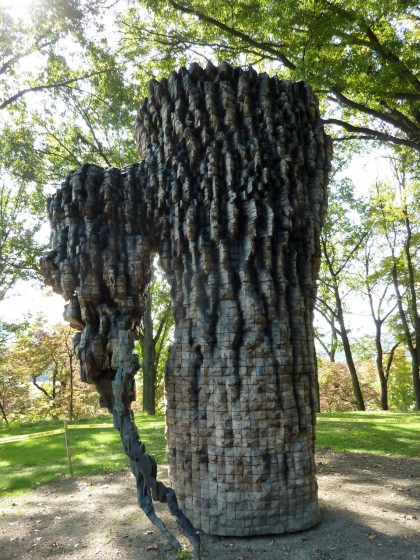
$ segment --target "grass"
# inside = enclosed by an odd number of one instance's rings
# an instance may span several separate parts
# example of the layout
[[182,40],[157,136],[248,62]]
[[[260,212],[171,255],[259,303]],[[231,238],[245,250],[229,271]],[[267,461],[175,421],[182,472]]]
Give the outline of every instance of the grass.
[[353,413],[331,413],[318,415],[316,445],[318,449],[330,449],[337,452],[348,451],[358,453],[367,453],[396,456],[411,457],[420,457],[420,414],[413,414],[374,412],[357,412]]
[[[69,476],[63,423],[50,421],[20,427],[14,426],[9,429],[2,429],[0,433],[0,496],[24,492],[50,482]],[[128,466],[128,460],[122,450],[119,434],[113,427],[111,416],[74,422],[68,425],[73,472],[75,477],[121,470]],[[164,416],[150,417],[142,414],[136,420],[141,438],[145,445],[147,452],[155,456],[158,462],[165,462]]]
[[[0,429],[0,496],[21,493],[45,484],[69,476],[63,427],[61,423],[51,421]],[[420,457],[420,415],[416,414],[370,413],[335,413],[318,415],[317,432],[317,449],[330,449],[337,452],[346,451],[410,457]],[[111,416],[103,416],[98,418],[75,422],[69,425],[69,433],[74,475],[79,476],[117,471],[128,467],[128,460],[122,451],[119,435],[113,427]],[[165,421],[163,416],[151,417],[143,414],[136,417],[136,421],[142,440],[145,444],[147,452],[155,456],[159,464],[165,461],[165,444],[164,431]]]

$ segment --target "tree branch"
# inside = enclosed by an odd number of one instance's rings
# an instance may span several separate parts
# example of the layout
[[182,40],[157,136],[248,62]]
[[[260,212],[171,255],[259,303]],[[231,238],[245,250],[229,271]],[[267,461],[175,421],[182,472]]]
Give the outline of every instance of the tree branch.
[[400,119],[396,119],[383,112],[371,108],[361,103],[352,100],[343,94],[337,86],[332,86],[331,91],[337,99],[332,98],[332,99],[351,108],[366,114],[368,114],[378,119],[386,122],[395,127],[399,128],[408,135],[413,135],[413,126],[417,132],[417,126],[410,121],[411,126],[407,127]]
[[37,383],[36,378],[37,377],[33,377],[32,380],[33,383],[36,388],[40,390],[40,391],[46,395],[49,400],[52,400],[53,397],[41,386]]
[[215,26],[229,34],[238,38],[252,46],[270,53],[276,57],[285,67],[295,71],[296,65],[282,53],[272,45],[268,43],[262,43],[254,39],[248,35],[212,17],[187,7],[181,5],[173,0],[168,0],[172,7],[181,12],[196,16],[200,20]]
[[395,353],[396,350],[399,345],[399,343],[397,343],[392,347],[387,360],[386,368],[385,372],[385,376],[387,380],[389,379],[390,371],[393,361]]
[[368,134],[371,140],[381,141],[409,147],[418,151],[420,151],[420,141],[414,141],[407,139],[400,138],[395,136],[366,127],[358,127],[339,119],[330,118],[328,119],[322,119],[323,124],[327,125],[330,124],[339,126],[350,132],[361,134]]
[[3,109],[25,95],[32,92],[36,92],[64,87],[84,79],[90,78],[94,76],[109,72],[111,70],[102,70],[88,74],[75,78],[52,84],[41,85],[23,89],[4,101],[0,105],[0,110]]
[[374,51],[384,60],[390,64],[399,66],[399,72],[398,72],[401,77],[408,78],[411,84],[418,90],[420,90],[420,82],[417,78],[403,62],[393,53],[385,50],[385,49],[374,32],[371,27],[367,26],[365,31]]

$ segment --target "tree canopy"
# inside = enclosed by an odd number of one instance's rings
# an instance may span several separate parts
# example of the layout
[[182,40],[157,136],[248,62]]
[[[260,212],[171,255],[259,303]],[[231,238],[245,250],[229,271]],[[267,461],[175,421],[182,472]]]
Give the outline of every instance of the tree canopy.
[[[28,3],[25,14],[9,8],[0,0],[0,261],[0,300],[7,295],[17,280],[36,276],[38,256],[43,247],[37,234],[44,219],[45,197],[69,172],[85,162],[121,167],[138,159],[131,129],[139,101],[147,95],[147,81],[167,75],[174,69],[192,62],[227,62],[310,83],[320,100],[322,117],[335,142],[336,165],[352,157],[353,149],[340,153],[358,139],[358,149],[369,150],[372,144],[392,147],[394,161],[398,161],[400,191],[409,193],[405,208],[395,191],[399,183],[382,183],[361,202],[353,198],[348,180],[331,183],[330,210],[324,236],[325,246],[318,308],[333,321],[332,359],[344,347],[340,332],[345,336],[351,307],[344,302],[340,326],[336,299],[349,291],[362,293],[352,275],[367,241],[373,246],[368,282],[379,281],[378,290],[389,284],[384,304],[392,306],[399,300],[401,305],[389,316],[390,348],[397,343],[408,348],[417,368],[412,372],[419,402],[420,321],[416,308],[418,304],[419,236],[418,207],[418,153],[420,149],[419,8],[415,0],[251,0],[233,1],[187,0],[34,0]],[[354,345],[354,337],[349,327],[348,345]]]
[[[345,131],[344,138],[356,136],[420,149],[420,82],[418,77],[419,61],[419,27],[420,11],[415,0],[285,0],[244,0],[240,2],[201,0],[139,0],[125,19],[127,47],[150,52],[162,67],[185,62],[192,58],[199,59],[226,60],[239,64],[248,64],[279,73],[285,78],[307,81],[324,102],[324,122]],[[138,9],[139,5],[147,7],[152,15],[152,20],[145,19],[144,12]],[[335,132],[336,138],[342,138],[339,132]]]

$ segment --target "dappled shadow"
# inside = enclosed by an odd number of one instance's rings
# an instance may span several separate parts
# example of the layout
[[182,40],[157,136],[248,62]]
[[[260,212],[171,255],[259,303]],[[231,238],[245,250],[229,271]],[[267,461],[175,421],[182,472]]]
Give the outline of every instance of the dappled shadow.
[[[420,460],[322,451],[317,454],[319,489],[323,518],[318,527],[296,534],[258,538],[225,538],[203,535],[203,560],[256,560],[420,560],[419,520],[419,494],[418,481]],[[38,560],[44,558],[74,560],[175,560],[175,552],[169,549],[164,538],[151,524],[137,506],[133,476],[127,472],[67,480],[41,488],[38,492],[1,502],[3,515],[0,519],[0,560]],[[173,532],[180,532],[164,505],[156,504],[156,511]],[[160,468],[160,477],[167,481],[167,467]],[[188,548],[187,540],[180,536],[181,543]]]

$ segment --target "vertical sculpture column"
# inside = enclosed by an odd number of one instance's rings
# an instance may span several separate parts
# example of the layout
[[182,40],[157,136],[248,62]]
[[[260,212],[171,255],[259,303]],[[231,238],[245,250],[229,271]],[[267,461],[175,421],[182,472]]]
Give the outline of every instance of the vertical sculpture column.
[[224,63],[220,68],[192,66],[150,85],[148,99],[141,105],[136,124],[136,135],[140,152],[155,183],[154,243],[171,286],[174,305],[175,340],[166,369],[167,427],[168,457],[173,485],[183,510],[196,527],[213,534],[242,536],[280,533],[304,529],[318,523],[319,515],[314,458],[316,395],[316,364],[312,323],[320,256],[319,237],[326,206],[327,173],[330,167],[331,145],[321,126],[316,99],[306,84],[288,82],[250,70],[235,69]]
[[196,527],[213,534],[243,536],[281,533],[304,529],[317,523],[319,516],[314,458],[316,395],[316,365],[312,322],[320,255],[319,237],[326,206],[327,174],[330,166],[331,145],[322,128],[316,100],[308,86],[224,65],[219,68],[209,65],[205,70],[196,65],[171,74],[167,80],[150,83],[149,96],[141,105],[136,123],[136,138],[144,161],[121,170],[85,165],[68,177],[49,204],[53,248],[41,263],[45,281],[68,301],[65,316],[76,329],[75,347],[81,363],[82,380],[95,384],[105,405],[111,410],[136,478],[139,503],[175,547],[177,543],[154,515],[151,498],[166,501],[190,538],[198,555],[199,541],[190,523],[178,508],[173,490],[156,481],[156,466],[140,442],[129,406],[134,397],[133,377],[138,365],[132,355],[133,339],[143,315],[145,290],[150,280],[150,257],[157,252],[171,286],[176,336],[166,368],[168,457],[173,485],[184,513]]

